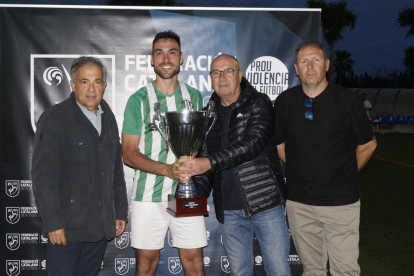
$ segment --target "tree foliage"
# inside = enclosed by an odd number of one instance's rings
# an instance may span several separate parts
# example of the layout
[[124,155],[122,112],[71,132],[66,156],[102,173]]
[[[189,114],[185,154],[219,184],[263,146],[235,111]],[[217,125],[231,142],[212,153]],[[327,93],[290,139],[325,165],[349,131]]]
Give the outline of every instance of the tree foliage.
[[334,70],[335,66],[334,55],[335,52],[334,47],[335,43],[339,41],[344,39],[343,34],[345,29],[349,28],[350,30],[354,29],[357,17],[351,10],[347,8],[348,2],[344,1],[330,2],[328,3],[323,0],[306,0],[305,6],[309,8],[321,8],[322,10],[321,16],[323,36],[325,40],[329,47],[329,55],[331,63],[329,70],[329,79],[334,79]]
[[342,80],[341,85],[352,88],[414,88],[414,71],[406,70],[403,72],[396,70],[388,70],[386,64],[380,64],[376,66],[372,66],[374,71],[373,75],[371,75],[366,72],[364,74],[356,75],[350,74],[342,76]]
[[[408,30],[405,38],[412,36],[414,37],[414,8],[410,8],[406,7],[399,11],[398,17],[396,20],[398,26],[399,24],[399,27],[404,28],[408,27],[409,29]],[[408,71],[412,72],[414,75],[414,48],[411,46],[404,50],[405,54],[405,58],[403,60],[403,64],[407,67]]]
[[354,72],[353,71],[353,65],[356,61],[351,59],[351,53],[345,50],[336,50],[335,53],[335,65],[336,79],[336,83],[341,84],[342,84],[342,81],[343,77],[353,76]]
[[175,1],[176,0],[107,0],[103,3],[106,5],[112,5],[125,6],[123,5],[132,6],[186,6],[184,3]]
[[411,46],[404,50],[405,54],[405,58],[403,59],[403,63],[410,71],[414,72],[414,48]]
[[403,8],[399,13],[397,20],[396,20],[398,25],[403,28],[404,28],[408,27],[409,29],[406,35],[406,39],[407,38],[411,36],[414,36],[414,8],[409,8],[405,7],[407,8]]

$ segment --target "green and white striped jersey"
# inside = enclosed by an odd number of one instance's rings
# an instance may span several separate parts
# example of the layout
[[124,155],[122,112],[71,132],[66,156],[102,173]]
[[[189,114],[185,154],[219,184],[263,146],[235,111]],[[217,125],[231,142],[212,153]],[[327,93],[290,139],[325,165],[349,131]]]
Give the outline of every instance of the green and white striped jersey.
[[[180,82],[173,94],[169,95],[164,94],[155,88],[155,84],[151,83],[147,86],[140,89],[129,98],[124,114],[124,119],[122,133],[127,134],[140,135],[139,151],[149,158],[156,161],[168,164],[174,163],[177,159],[171,150],[167,153],[165,149],[165,142],[159,132],[151,129],[154,102],[160,102],[160,112],[175,111],[181,111],[183,99],[188,99],[188,94],[195,110],[202,110],[202,100],[201,93],[190,86]],[[173,180],[165,176],[150,174],[136,169],[133,183],[132,200],[150,202],[157,202],[168,201],[168,194],[173,194],[176,188],[177,180]]]

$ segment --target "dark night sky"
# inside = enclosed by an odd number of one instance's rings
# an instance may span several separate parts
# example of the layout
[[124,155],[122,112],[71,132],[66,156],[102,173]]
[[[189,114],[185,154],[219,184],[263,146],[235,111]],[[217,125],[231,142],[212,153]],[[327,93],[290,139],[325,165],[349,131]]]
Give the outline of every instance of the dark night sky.
[[[348,50],[352,55],[351,58],[355,60],[354,69],[355,73],[360,74],[366,71],[371,74],[374,74],[374,69],[385,65],[386,72],[397,70],[403,71],[404,67],[402,63],[404,56],[404,49],[414,44],[414,37],[405,38],[408,28],[403,29],[394,24],[398,16],[398,11],[405,7],[414,8],[414,4],[413,0],[348,0],[348,6],[358,17],[356,24],[355,29],[351,31],[347,30],[344,33],[344,40],[336,44],[336,49]],[[284,0],[179,0],[176,2],[183,2],[189,7],[260,7],[283,8],[304,8],[304,4],[306,0],[292,0],[288,1]],[[77,5],[100,5],[104,0],[0,0],[0,3],[9,4],[54,4]]]

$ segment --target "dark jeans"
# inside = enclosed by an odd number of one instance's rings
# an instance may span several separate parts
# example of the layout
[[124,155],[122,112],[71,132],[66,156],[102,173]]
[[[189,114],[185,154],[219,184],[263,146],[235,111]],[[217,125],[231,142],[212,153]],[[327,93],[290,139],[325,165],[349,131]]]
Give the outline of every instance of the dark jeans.
[[97,275],[100,269],[107,245],[108,241],[104,237],[102,240],[95,242],[68,241],[66,246],[58,245],[52,245],[49,241],[47,249],[47,259],[46,263],[47,267],[47,272],[49,276],[88,276]]

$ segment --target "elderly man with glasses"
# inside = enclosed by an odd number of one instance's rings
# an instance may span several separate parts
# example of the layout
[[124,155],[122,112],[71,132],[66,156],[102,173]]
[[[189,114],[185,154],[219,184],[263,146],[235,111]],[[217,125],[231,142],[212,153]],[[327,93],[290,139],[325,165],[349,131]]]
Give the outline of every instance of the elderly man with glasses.
[[215,111],[218,115],[218,120],[206,138],[206,142],[198,158],[191,159],[184,163],[191,175],[195,175],[194,180],[199,186],[199,191],[208,197],[212,188],[217,219],[220,223],[225,251],[230,263],[231,275],[244,276],[253,275],[253,234],[254,232],[259,242],[263,258],[263,263],[266,273],[273,276],[291,275],[287,259],[289,254],[290,243],[285,214],[283,191],[284,187],[284,181],[275,144],[271,143],[274,127],[274,115],[271,102],[268,96],[255,90],[242,75],[242,71],[236,58],[228,55],[221,55],[212,60],[210,76],[214,90],[210,100],[215,102]]
[[304,268],[303,276],[318,275],[326,275],[328,258],[331,275],[361,275],[358,263],[358,255],[360,204],[357,186],[357,173],[367,162],[376,148],[376,141],[362,102],[357,94],[343,87],[338,86],[327,80],[326,73],[329,68],[329,60],[322,45],[316,42],[307,42],[298,46],[296,50],[295,70],[302,84],[289,89],[277,97],[274,108],[276,117],[276,142],[280,158],[286,163],[287,211],[290,229],[293,240]]

